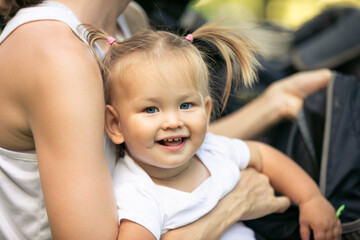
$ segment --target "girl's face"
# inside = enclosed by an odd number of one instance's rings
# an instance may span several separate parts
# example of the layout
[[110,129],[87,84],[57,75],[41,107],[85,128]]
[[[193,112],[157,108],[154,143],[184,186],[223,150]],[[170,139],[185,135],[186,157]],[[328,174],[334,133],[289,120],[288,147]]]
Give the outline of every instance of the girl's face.
[[[131,157],[142,166],[146,165],[158,168],[176,168],[188,162],[202,145],[207,130],[211,107],[211,101],[210,97],[202,97],[192,79],[188,79],[189,74],[186,74],[184,69],[176,66],[172,63],[163,63],[157,65],[156,69],[149,70],[146,65],[141,67],[132,67],[127,74],[132,76],[130,80],[126,80],[119,86],[115,86],[116,100],[112,107],[107,106],[107,124],[119,129],[118,130],[120,138],[117,142],[113,140],[117,144],[125,140],[126,148]],[[109,123],[108,118],[115,119],[115,115],[117,119],[116,123]],[[111,107],[115,114],[111,113]]]

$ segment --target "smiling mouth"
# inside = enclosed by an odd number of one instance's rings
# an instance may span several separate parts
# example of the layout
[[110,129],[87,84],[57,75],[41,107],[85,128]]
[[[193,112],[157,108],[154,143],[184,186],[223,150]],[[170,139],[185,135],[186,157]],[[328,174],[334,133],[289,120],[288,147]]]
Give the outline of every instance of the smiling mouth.
[[177,137],[179,138],[171,138],[165,139],[158,141],[158,143],[164,146],[177,146],[182,144],[185,140],[185,138],[181,137]]

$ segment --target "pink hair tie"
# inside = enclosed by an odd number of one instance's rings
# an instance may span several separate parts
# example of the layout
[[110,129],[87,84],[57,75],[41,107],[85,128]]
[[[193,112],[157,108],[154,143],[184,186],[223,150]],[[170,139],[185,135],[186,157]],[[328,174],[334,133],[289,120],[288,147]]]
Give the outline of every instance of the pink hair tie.
[[188,34],[185,38],[187,40],[191,43],[193,42],[193,38],[192,34]]
[[116,41],[116,39],[114,37],[110,36],[109,36],[107,40],[107,44],[110,45]]

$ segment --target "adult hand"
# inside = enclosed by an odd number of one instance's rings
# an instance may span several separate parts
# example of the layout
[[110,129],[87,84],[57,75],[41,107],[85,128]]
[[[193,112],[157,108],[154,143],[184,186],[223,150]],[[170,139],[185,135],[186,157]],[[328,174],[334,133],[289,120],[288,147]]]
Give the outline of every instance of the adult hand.
[[247,169],[242,171],[241,172],[241,179],[238,185],[229,194],[224,197],[212,211],[195,222],[185,226],[169,231],[160,238],[164,240],[184,239],[195,240],[207,239],[205,240],[219,239],[220,237],[231,225],[240,220],[246,220],[258,218],[275,212],[280,213],[286,210],[290,205],[290,200],[286,197],[276,197],[267,177],[253,169]]
[[280,119],[286,118],[289,119],[295,119],[298,113],[302,108],[304,99],[308,96],[326,87],[327,86],[332,74],[330,70],[326,69],[322,69],[318,70],[304,72],[300,72],[278,81],[269,86],[269,87],[264,93],[267,100],[271,102],[277,106],[279,110],[279,115]]
[[219,202],[219,205],[223,204],[227,206],[230,216],[234,221],[255,219],[273,213],[283,213],[290,205],[290,199],[284,196],[279,197],[275,196],[274,191],[270,184],[267,176],[256,171],[255,169],[250,168],[241,171],[241,179],[235,189]]

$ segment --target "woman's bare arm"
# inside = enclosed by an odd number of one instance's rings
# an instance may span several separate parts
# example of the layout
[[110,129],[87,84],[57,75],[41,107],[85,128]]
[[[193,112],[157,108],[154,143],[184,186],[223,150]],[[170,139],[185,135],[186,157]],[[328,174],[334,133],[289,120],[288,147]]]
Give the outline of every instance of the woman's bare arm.
[[[24,26],[21,31],[31,47],[26,53],[22,52],[23,56],[22,71],[30,73],[27,77],[30,81],[24,81],[24,85],[28,84],[23,99],[24,108],[36,145],[40,177],[48,216],[52,233],[53,239],[116,239],[118,229],[115,199],[109,170],[106,163],[103,150],[104,118],[104,101],[101,75],[97,63],[85,44],[80,41],[65,24],[53,21],[41,21]],[[33,32],[37,33],[35,37]]]
[[273,188],[270,186],[268,178],[264,175],[259,173],[253,169],[247,169],[242,171],[242,175],[241,180],[234,190],[224,197],[212,211],[195,222],[180,228],[172,230],[163,235],[161,239],[166,240],[184,239],[195,240],[199,240],[204,239],[208,240],[219,239],[223,232],[234,223],[240,220],[246,220],[258,218],[275,212],[283,212],[289,207],[290,203],[289,199],[286,197],[275,197]]

